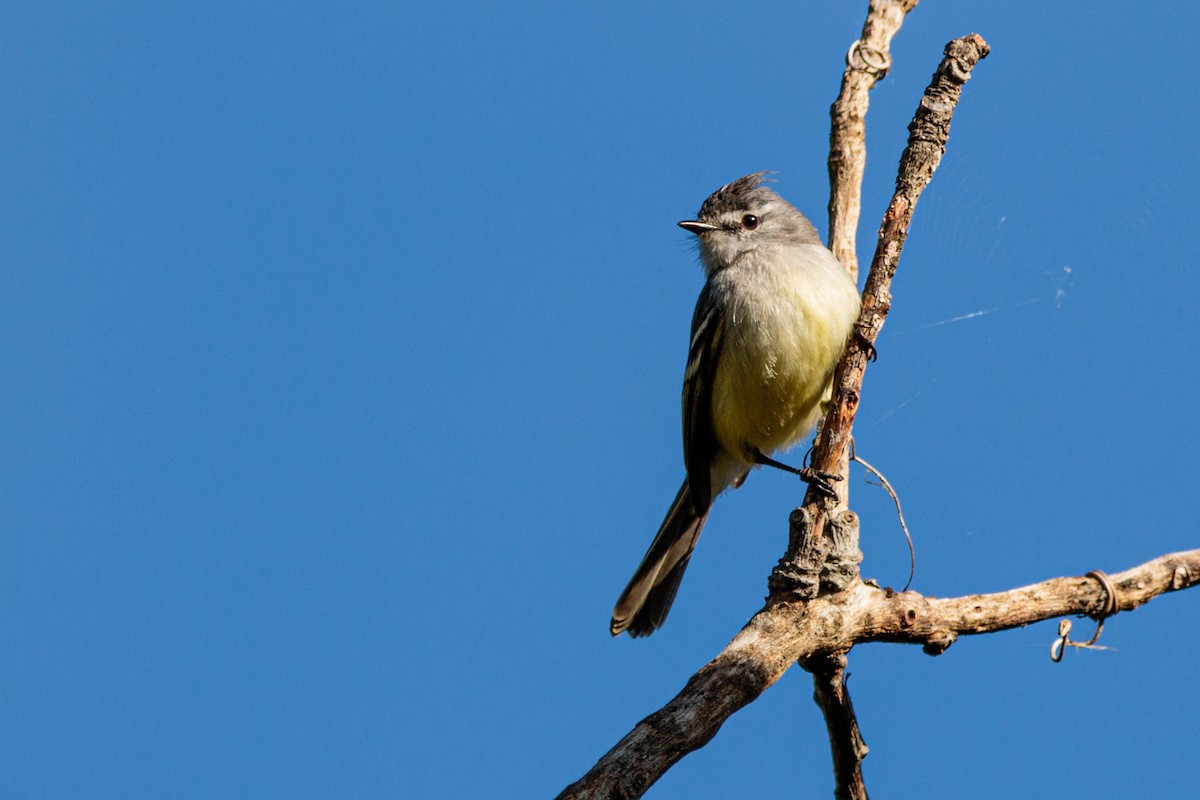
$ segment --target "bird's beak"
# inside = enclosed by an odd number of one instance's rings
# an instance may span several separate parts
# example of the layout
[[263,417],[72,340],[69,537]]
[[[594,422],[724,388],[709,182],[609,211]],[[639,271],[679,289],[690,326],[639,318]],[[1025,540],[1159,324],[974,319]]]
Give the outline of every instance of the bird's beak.
[[677,223],[679,227],[697,235],[719,230],[719,226],[694,220],[685,220]]

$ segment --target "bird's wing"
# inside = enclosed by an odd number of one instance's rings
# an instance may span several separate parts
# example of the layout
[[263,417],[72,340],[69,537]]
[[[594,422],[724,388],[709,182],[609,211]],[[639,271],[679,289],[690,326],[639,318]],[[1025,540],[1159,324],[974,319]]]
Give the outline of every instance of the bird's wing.
[[702,516],[712,503],[712,478],[710,470],[719,447],[712,425],[711,405],[715,372],[719,357],[725,320],[720,307],[715,301],[707,284],[699,295],[693,318],[691,341],[682,394],[684,456],[691,496],[696,513]]

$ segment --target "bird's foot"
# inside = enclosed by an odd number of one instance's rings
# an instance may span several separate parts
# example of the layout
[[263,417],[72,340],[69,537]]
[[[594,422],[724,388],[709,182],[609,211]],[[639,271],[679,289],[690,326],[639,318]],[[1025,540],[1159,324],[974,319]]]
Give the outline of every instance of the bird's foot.
[[830,482],[844,480],[843,476],[833,473],[826,472],[807,466],[798,469],[782,463],[767,456],[758,451],[753,451],[754,459],[757,464],[773,467],[796,475],[811,486],[819,495],[829,498],[836,498],[837,495]]
[[865,331],[859,327],[854,328],[854,337],[866,354],[868,361],[873,362],[877,360],[878,356],[878,351]]
[[797,472],[798,476],[807,483],[821,496],[835,500],[838,496],[831,482],[844,480],[844,476],[817,470],[811,467],[805,467]]

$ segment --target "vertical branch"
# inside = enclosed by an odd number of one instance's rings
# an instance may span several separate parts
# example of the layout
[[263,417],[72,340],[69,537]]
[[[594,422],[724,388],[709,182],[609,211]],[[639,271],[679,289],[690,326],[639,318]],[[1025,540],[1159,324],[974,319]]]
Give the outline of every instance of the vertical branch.
[[[974,66],[988,54],[989,46],[978,34],[970,34],[947,43],[944,57],[925,92],[909,129],[909,142],[901,158],[895,192],[880,227],[877,245],[865,286],[857,333],[851,340],[834,376],[834,403],[822,426],[811,463],[818,471],[835,471],[848,446],[868,357],[891,305],[890,288],[918,199],[938,165],[948,140],[951,117]],[[820,508],[820,500],[811,489],[805,504]]]
[[[847,474],[850,437],[868,359],[891,304],[890,288],[918,199],[934,173],[945,150],[952,115],[973,67],[990,52],[983,39],[974,33],[947,43],[942,59],[909,126],[909,142],[901,158],[894,195],[881,223],[877,246],[867,278],[856,336],[852,338],[834,376],[834,402],[819,431],[812,462],[816,470]],[[830,155],[831,193],[831,249],[855,275],[854,232],[860,209],[860,192],[865,153],[861,138],[865,130],[866,92],[877,78],[857,77],[863,85],[856,105],[848,101],[849,114],[844,121],[838,116],[843,97],[833,106],[834,132]],[[844,681],[845,653],[839,653],[821,662],[815,659],[803,665],[813,673],[815,698],[825,718],[833,755],[837,800],[867,800],[860,764],[867,753]],[[826,525],[827,511],[823,500],[810,488],[804,507],[793,513],[788,553],[823,552],[827,549],[825,527],[830,527],[829,541],[838,540],[837,525]],[[784,575],[788,565],[786,557],[771,575],[772,596],[780,596],[789,589]],[[863,40],[856,44],[862,54],[874,11],[884,0],[872,1]],[[893,10],[893,35],[911,4],[902,11]],[[855,71],[851,61],[843,78],[843,96]],[[839,147],[838,130],[849,131],[844,142]],[[857,551],[857,525],[852,546]],[[885,71],[891,59],[876,68]],[[845,505],[844,488],[838,500]]]
[[820,665],[810,661],[803,665],[812,672],[814,684],[814,700],[821,709],[825,719],[833,758],[836,782],[835,797],[839,800],[867,800],[867,793],[861,769],[862,762],[869,750],[862,737],[846,685],[845,676],[846,657],[840,653],[823,661]]
[[[856,238],[866,160],[865,119],[869,104],[869,92],[891,66],[890,42],[919,0],[870,0],[860,39],[848,51],[839,94],[830,109],[831,129],[828,163],[830,182],[828,242],[830,249],[857,283],[858,277]],[[860,765],[868,751],[859,729],[844,677],[846,653],[839,653],[820,664],[811,663],[803,665],[813,673],[814,697],[825,718],[834,764],[837,800],[868,800]],[[858,522],[848,510],[838,517],[845,525],[833,524],[831,537],[822,536],[824,509],[808,502],[791,517],[788,551],[768,580],[772,595],[787,593],[789,581],[781,581],[781,575],[797,564],[803,553],[819,554],[823,563],[830,560],[831,550],[851,554],[849,572],[826,588],[821,579],[807,580],[814,595],[824,588],[841,590],[858,580]],[[844,446],[838,449],[836,473],[848,476],[849,450]],[[848,505],[848,486],[844,484],[838,490],[840,506]],[[850,529],[849,536],[837,536],[842,526]],[[824,563],[816,571],[822,578],[827,571]],[[846,538],[843,546],[830,545]],[[799,585],[805,582],[802,566]]]
[[[848,50],[839,95],[830,109],[831,127],[828,167],[830,179],[829,218],[829,248],[858,283],[856,235],[861,208],[861,193],[866,161],[865,118],[869,104],[869,92],[887,73],[891,64],[890,43],[908,14],[917,4],[918,0],[870,0],[860,39],[856,40]],[[848,454],[843,453],[836,468],[827,471],[842,475],[849,474]],[[848,505],[848,486],[844,482],[837,487],[840,507]]]
[[[829,221],[829,248],[857,282],[856,230],[861,208],[861,192],[866,159],[865,136],[865,118],[869,104],[869,91],[886,73],[891,64],[890,43],[908,14],[919,0],[870,0],[860,39],[855,41],[847,54],[839,95],[831,107],[831,128],[828,166],[830,178]],[[771,596],[795,595],[810,598],[820,593],[820,577],[812,572],[812,566],[825,562],[827,555],[821,541],[825,520],[825,509],[810,491],[805,500],[805,514],[792,514],[788,549],[768,580]],[[831,440],[823,431],[830,423],[828,416],[818,431],[814,453],[814,466],[823,471],[843,476],[848,474],[848,449],[840,446],[832,463],[828,458],[816,460],[822,443]],[[843,482],[835,487],[838,494],[836,506],[844,508],[848,505],[848,486]],[[857,551],[857,532],[855,528],[853,539],[846,551]],[[846,587],[842,585],[825,588],[836,591]],[[848,580],[858,580],[857,571]]]
[[917,5],[918,0],[871,0],[860,38],[849,50],[839,94],[830,111],[832,121],[828,165],[830,178],[829,221],[829,248],[857,281],[856,231],[861,209],[861,189],[865,167],[865,118],[869,103],[869,91],[887,72],[891,62],[888,48],[908,12]]

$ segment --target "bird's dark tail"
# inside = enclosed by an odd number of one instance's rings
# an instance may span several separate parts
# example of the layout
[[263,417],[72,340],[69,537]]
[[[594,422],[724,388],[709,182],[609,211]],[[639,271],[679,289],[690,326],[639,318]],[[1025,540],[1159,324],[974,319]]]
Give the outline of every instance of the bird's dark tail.
[[634,575],[616,603],[610,625],[610,632],[614,637],[627,630],[632,637],[648,635],[663,624],[670,609],[702,527],[707,517],[707,507],[701,514],[694,508],[688,482],[685,480],[652,543]]

